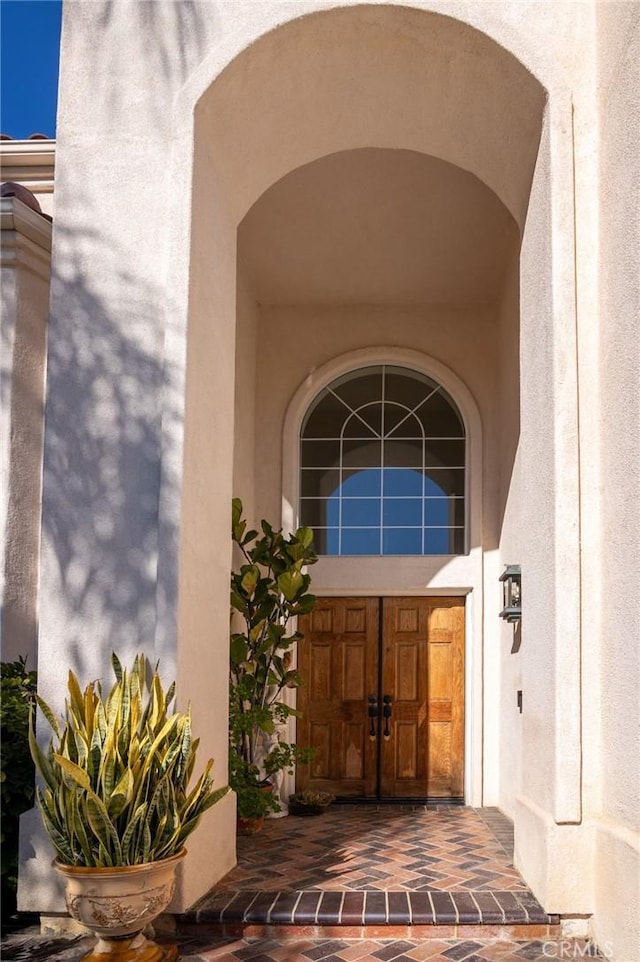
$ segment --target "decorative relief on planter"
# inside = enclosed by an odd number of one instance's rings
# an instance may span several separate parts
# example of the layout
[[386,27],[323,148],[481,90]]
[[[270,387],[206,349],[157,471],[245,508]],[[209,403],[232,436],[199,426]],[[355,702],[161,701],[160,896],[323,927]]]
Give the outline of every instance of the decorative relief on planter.
[[157,916],[170,903],[176,884],[172,881],[145,892],[140,891],[123,894],[118,897],[81,894],[67,898],[67,907],[72,917],[82,924],[92,926],[96,925],[109,929],[117,927],[133,925],[143,927]]

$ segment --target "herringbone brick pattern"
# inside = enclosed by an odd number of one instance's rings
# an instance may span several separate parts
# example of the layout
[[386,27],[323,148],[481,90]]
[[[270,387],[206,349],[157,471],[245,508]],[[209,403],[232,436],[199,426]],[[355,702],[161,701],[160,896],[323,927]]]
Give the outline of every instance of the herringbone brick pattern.
[[[599,957],[593,945],[558,940],[559,926],[543,911],[513,867],[511,824],[495,809],[395,807],[336,806],[320,818],[291,818],[269,821],[260,835],[239,840],[239,865],[181,920],[177,938],[181,962],[538,962]],[[3,940],[2,955],[8,962],[79,962],[92,940],[46,939],[33,932]],[[225,922],[238,922],[238,931],[225,931]]]
[[238,866],[216,886],[217,891],[250,890],[265,892],[302,890],[343,891],[475,891],[525,892],[527,888],[491,825],[491,819],[507,833],[509,824],[496,810],[481,810],[452,806],[431,810],[423,807],[334,806],[319,818],[290,818],[268,821],[260,835],[238,839]]
[[195,945],[182,947],[181,962],[542,962],[596,958],[600,958],[595,947],[584,942],[501,940],[429,940],[425,941],[376,939],[348,940],[333,939],[327,940],[246,940],[229,942],[225,945],[198,949]]
[[[181,962],[540,962],[600,958],[595,947],[584,942],[549,940],[545,941],[461,939],[431,939],[424,941],[405,939],[238,939],[219,937],[197,938],[178,938]],[[94,939],[43,937],[33,931],[3,939],[2,958],[8,962],[78,962],[93,945]]]

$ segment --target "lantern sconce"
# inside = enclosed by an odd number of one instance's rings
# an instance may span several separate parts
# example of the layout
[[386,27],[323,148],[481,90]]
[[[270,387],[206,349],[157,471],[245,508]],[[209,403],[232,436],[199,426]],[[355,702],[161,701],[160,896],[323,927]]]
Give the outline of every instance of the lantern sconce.
[[499,616],[509,623],[516,623],[521,621],[522,614],[521,605],[521,569],[520,565],[506,565],[505,570],[499,579],[503,586],[503,608]]

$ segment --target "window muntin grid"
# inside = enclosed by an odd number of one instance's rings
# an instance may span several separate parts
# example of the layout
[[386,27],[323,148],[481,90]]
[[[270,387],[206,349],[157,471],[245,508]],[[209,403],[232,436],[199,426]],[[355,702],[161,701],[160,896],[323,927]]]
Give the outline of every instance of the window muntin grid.
[[345,374],[328,385],[309,406],[300,434],[300,523],[314,528],[317,552],[326,555],[424,555],[465,553],[465,429],[458,409],[441,385],[418,372],[392,365],[378,365]]

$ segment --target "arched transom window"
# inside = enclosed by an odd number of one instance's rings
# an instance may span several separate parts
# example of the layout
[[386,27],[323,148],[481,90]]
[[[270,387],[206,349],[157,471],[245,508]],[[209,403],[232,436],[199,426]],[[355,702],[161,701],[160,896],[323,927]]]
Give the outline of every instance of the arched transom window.
[[351,372],[334,380],[314,399],[305,416],[300,435],[300,524],[314,528],[316,552],[325,555],[432,555],[465,553],[465,428],[454,401],[438,383],[417,371],[390,365],[376,365]]

